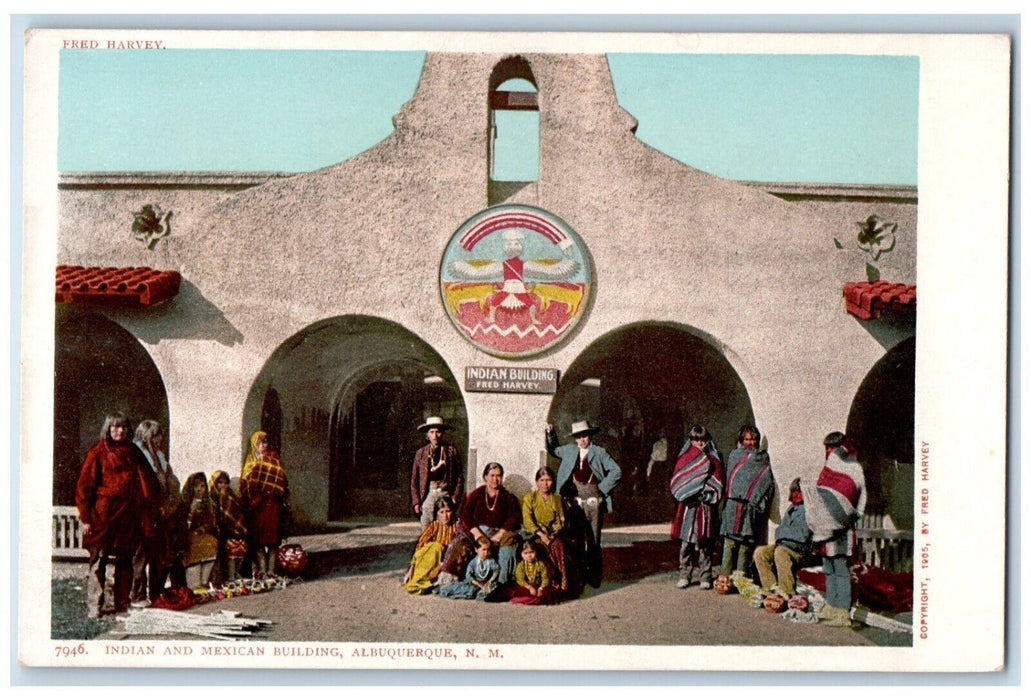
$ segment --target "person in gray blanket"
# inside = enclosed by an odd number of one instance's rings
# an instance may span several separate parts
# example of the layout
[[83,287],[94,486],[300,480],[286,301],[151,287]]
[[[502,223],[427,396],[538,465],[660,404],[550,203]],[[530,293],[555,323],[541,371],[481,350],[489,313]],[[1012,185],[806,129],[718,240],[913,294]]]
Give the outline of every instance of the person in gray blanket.
[[774,487],[774,481],[768,453],[760,444],[761,436],[759,431],[754,425],[743,425],[739,431],[736,449],[732,451],[727,462],[727,499],[722,513],[720,532],[723,538],[723,552],[720,576],[728,577],[733,573],[743,575],[752,559],[753,551],[762,523],[766,518]]
[[812,534],[806,521],[805,506],[799,478],[794,478],[789,487],[789,496],[790,504],[775,532],[775,544],[765,545],[756,548],[754,554],[754,562],[759,575],[761,588],[765,594],[777,594],[786,599],[796,594],[795,569],[803,556],[811,547]]

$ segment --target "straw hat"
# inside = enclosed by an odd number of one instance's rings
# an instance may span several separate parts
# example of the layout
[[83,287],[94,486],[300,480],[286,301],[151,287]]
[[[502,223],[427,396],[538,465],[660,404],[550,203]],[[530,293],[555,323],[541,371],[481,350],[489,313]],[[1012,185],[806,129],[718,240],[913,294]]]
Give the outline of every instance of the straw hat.
[[438,416],[431,416],[426,419],[426,422],[418,427],[418,431],[426,433],[430,428],[436,428],[442,431],[450,430],[452,427],[444,422],[442,418]]
[[573,423],[571,428],[570,437],[589,436],[601,432],[601,428],[598,427],[591,424],[589,420],[585,420],[583,421],[577,421]]

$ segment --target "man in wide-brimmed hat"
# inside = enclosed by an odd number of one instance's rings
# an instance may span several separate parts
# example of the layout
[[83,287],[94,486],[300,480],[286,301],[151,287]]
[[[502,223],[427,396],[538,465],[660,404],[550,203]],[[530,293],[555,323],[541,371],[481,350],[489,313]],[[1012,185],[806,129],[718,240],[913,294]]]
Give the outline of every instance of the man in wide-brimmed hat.
[[412,507],[424,528],[429,524],[433,517],[435,503],[441,498],[450,497],[456,511],[461,507],[464,497],[464,469],[457,449],[443,441],[444,432],[452,428],[438,416],[431,416],[417,429],[426,435],[428,443],[417,451],[413,463],[410,490]]
[[565,497],[570,505],[580,510],[587,522],[585,536],[586,576],[588,583],[597,588],[601,583],[601,552],[600,539],[603,513],[612,510],[611,493],[618,483],[622,475],[620,467],[604,448],[592,443],[592,437],[601,430],[586,420],[573,422],[570,435],[576,443],[559,446],[553,425],[548,424],[546,430],[546,446],[549,453],[560,461],[556,479],[556,490]]

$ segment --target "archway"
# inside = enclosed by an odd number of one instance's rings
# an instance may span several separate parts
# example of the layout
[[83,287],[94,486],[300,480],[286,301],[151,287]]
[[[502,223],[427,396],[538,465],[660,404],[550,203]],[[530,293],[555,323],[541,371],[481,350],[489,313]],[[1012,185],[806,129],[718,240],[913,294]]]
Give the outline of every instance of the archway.
[[53,497],[54,505],[73,505],[79,470],[86,452],[98,439],[105,416],[116,411],[125,412],[134,426],[144,419],[158,420],[166,429],[166,449],[175,435],[170,422],[166,390],[160,374],[148,352],[134,336],[116,323],[101,315],[58,307],[55,328],[54,442]]
[[468,447],[468,421],[459,385],[442,358],[425,342],[396,323],[368,316],[345,316],[319,321],[296,334],[275,350],[252,387],[244,412],[243,441],[259,424],[279,446],[290,483],[292,517],[300,527],[339,520],[410,518],[409,483],[412,457],[425,438],[415,429],[429,415],[440,415],[455,428],[447,437],[464,455]]
[[[587,418],[604,428],[598,439],[622,466],[623,482],[615,494],[614,521],[628,522],[660,522],[670,519],[673,503],[668,491],[669,471],[690,427],[697,422],[708,427],[725,457],[733,448],[739,426],[754,422],[754,414],[745,385],[725,356],[713,345],[690,328],[678,324],[642,323],[621,327],[601,337],[584,350],[564,374],[549,411],[549,420],[564,437],[572,421]],[[667,460],[652,465],[650,477],[646,478],[652,450],[665,437]]]
[[861,384],[853,400],[845,430],[856,445],[863,468],[868,494],[866,513],[888,516],[895,527],[905,530],[913,529],[915,373],[915,357],[916,343],[914,337],[901,342],[890,350],[874,365]]

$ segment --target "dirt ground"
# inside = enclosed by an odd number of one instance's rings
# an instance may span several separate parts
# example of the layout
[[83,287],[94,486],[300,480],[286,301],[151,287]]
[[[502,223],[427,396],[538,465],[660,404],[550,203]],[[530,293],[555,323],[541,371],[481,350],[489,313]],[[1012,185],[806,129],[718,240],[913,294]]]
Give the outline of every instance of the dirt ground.
[[[407,541],[338,548],[311,543],[312,562],[305,577],[285,589],[210,603],[189,610],[200,615],[228,609],[249,617],[273,622],[253,638],[262,641],[362,642],[424,642],[488,644],[827,646],[909,646],[910,635],[893,634],[856,625],[851,629],[789,622],[765,611],[750,608],[739,595],[721,596],[694,586],[686,590],[676,589],[676,543],[657,538],[643,539],[630,535],[612,538],[605,550],[605,578],[600,589],[587,589],[581,598],[555,606],[535,607],[407,595],[400,582],[412,545]],[[119,624],[101,638],[127,639]]]
[[852,630],[786,622],[766,611],[750,609],[739,596],[722,596],[693,587],[685,591],[674,588],[674,577],[659,573],[629,584],[608,582],[577,600],[548,608],[449,600],[435,596],[410,596],[400,586],[401,569],[389,572],[331,578],[301,583],[267,594],[230,599],[204,606],[204,612],[226,609],[275,623],[259,637],[271,641],[380,642],[427,642],[497,644],[714,645],[801,645],[868,646],[876,644]]

